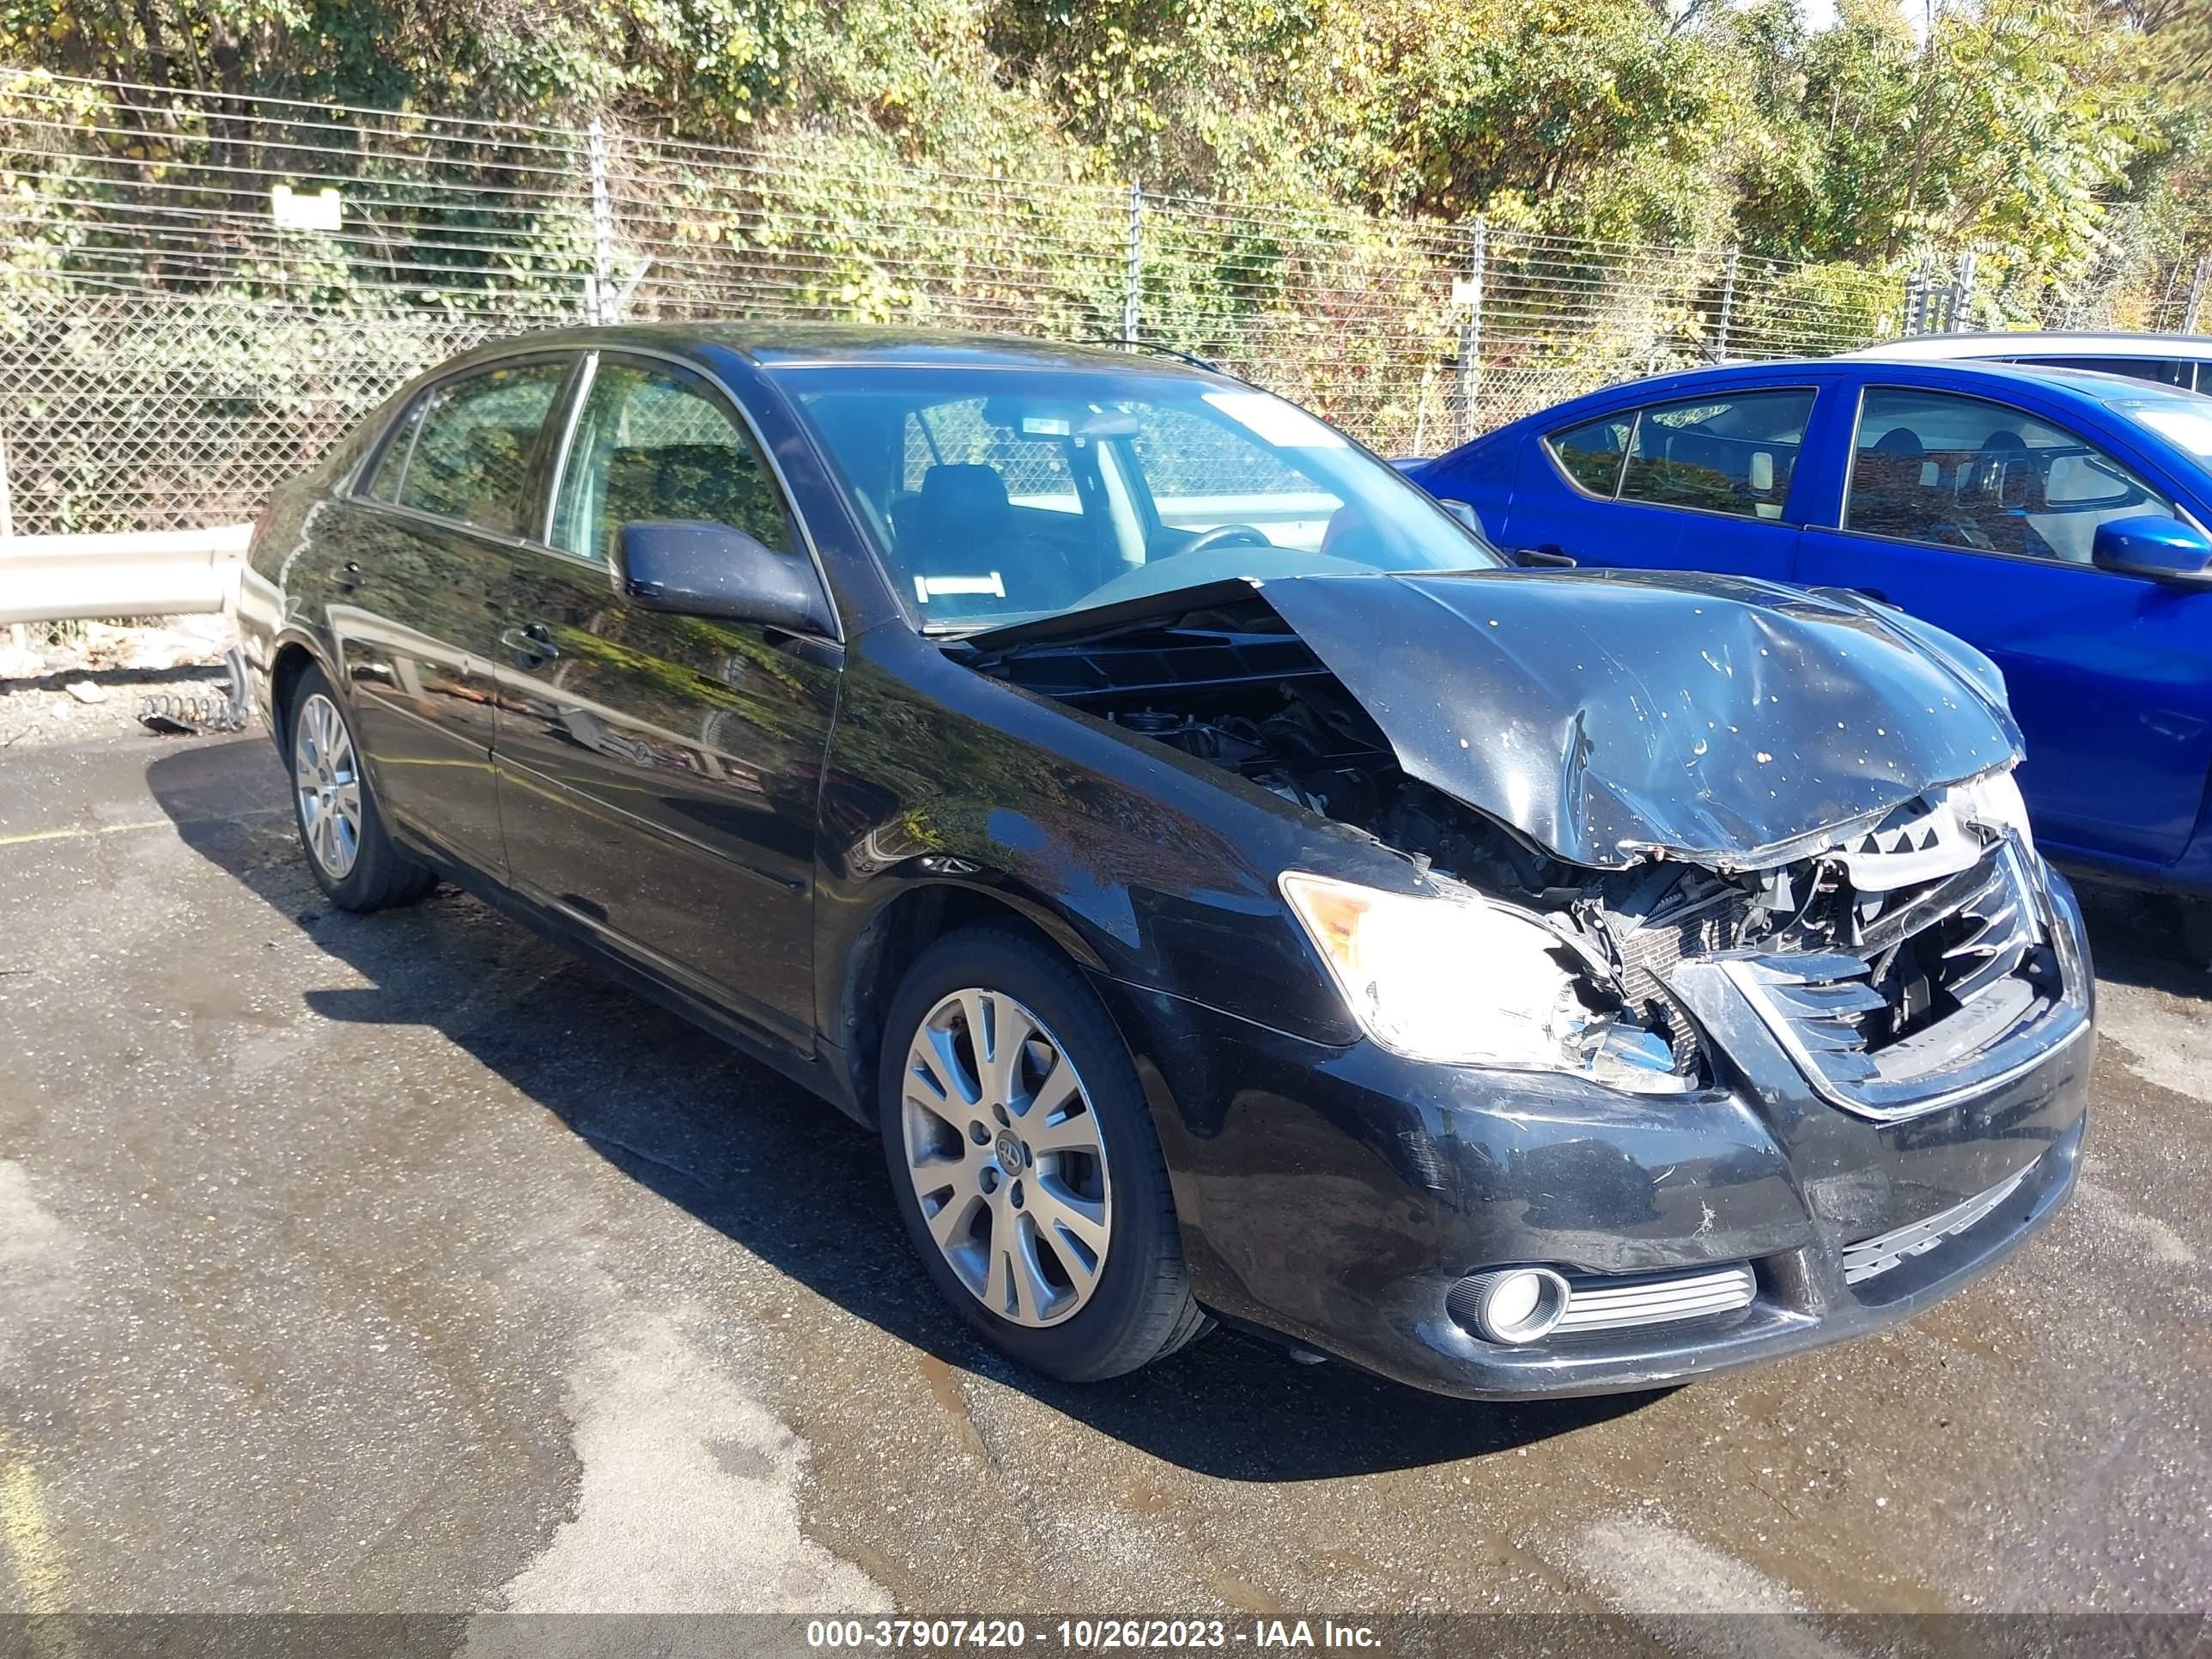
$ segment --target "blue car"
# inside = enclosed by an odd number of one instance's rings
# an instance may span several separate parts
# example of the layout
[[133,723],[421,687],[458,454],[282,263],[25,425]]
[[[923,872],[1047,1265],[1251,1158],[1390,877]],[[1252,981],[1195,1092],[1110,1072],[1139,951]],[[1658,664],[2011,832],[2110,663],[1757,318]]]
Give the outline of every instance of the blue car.
[[1831,360],[1713,368],[1619,386],[1535,413],[1409,471],[1435,496],[1471,505],[1489,538],[1525,562],[1709,571],[1861,592],[1940,626],[1978,647],[2002,668],[2027,750],[2019,776],[2041,847],[2055,860],[2181,895],[2192,954],[2212,963],[2212,398],[2100,374],[1978,363]]

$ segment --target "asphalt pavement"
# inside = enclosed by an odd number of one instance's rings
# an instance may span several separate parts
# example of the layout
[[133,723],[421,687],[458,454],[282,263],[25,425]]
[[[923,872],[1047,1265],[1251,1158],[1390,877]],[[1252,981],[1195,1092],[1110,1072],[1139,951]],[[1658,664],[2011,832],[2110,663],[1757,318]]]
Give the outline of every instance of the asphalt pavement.
[[2069,1208],[2021,1255],[1940,1308],[1886,1335],[1664,1394],[1506,1408],[1443,1400],[1223,1334],[1133,1379],[1081,1389],[1041,1382],[979,1348],[940,1308],[896,1227],[875,1142],[830,1110],[459,893],[372,918],[331,910],[301,863],[272,749],[260,735],[206,743],[123,737],[0,753],[0,1611],[562,1610],[1073,1612],[1252,1617],[1567,1609],[1622,1619],[1711,1609],[2197,1611],[2212,1604],[2212,1468],[2202,1416],[2212,1356],[2212,1006],[2154,902],[2090,893],[2104,1035],[2084,1179]]

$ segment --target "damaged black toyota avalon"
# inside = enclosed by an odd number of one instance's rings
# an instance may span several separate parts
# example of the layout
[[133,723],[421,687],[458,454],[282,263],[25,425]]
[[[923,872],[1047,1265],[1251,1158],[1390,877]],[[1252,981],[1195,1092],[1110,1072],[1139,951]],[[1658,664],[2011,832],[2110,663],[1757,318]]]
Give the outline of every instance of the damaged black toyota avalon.
[[246,586],[249,641],[314,875],[339,905],[367,910],[460,883],[804,1083],[878,1132],[894,1201],[932,1279],[974,1328],[1024,1364],[1071,1380],[1123,1374],[1225,1321],[1427,1388],[1481,1399],[1598,1392],[1680,1380],[1869,1331],[1923,1308],[2002,1257],[2055,1212],[2075,1179],[2094,1045],[2090,969],[2074,897],[2036,853],[2012,775],[2020,744],[1993,667],[1960,642],[1863,598],[1719,578],[1515,568],[1393,471],[1293,405],[1205,368],[1135,354],[943,336],[740,326],[589,330],[487,346],[417,380],[263,516]]

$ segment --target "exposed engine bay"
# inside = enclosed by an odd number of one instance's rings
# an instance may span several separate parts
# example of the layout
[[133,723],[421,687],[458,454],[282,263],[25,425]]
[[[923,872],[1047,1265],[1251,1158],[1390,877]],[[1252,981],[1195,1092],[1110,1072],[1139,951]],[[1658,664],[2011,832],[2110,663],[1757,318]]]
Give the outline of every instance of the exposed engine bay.
[[[2001,827],[1976,822],[1952,792],[1939,788],[1820,839],[1808,854],[1759,868],[1722,869],[1660,854],[1613,870],[1565,862],[1518,829],[1407,774],[1376,719],[1295,636],[1255,640],[1237,629],[1194,649],[1163,651],[1159,637],[1007,653],[976,665],[1224,770],[1299,806],[1362,831],[1430,872],[1528,915],[1556,936],[1581,1006],[1571,1016],[1599,1079],[1650,1092],[1696,1088],[1712,1080],[1714,1059],[1668,980],[1682,962],[1732,953],[1767,960],[1805,958],[1823,971],[1785,975],[1799,1031],[1850,1075],[1874,1075],[1881,1053],[1942,1023],[1999,981],[2057,975],[2049,951],[2009,896]],[[1168,664],[1211,673],[1162,674]]]

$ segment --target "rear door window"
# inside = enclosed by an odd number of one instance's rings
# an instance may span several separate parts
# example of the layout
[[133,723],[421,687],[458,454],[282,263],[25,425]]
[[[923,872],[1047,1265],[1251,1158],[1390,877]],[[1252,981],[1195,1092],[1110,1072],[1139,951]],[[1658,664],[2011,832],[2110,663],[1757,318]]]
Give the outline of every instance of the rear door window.
[[1796,389],[1698,398],[1640,410],[1619,492],[1621,500],[1750,518],[1780,520],[1814,403],[1812,390]]
[[395,479],[386,477],[397,441],[381,464],[371,493],[400,505],[501,534],[520,534],[526,528],[524,493],[538,434],[570,368],[567,362],[548,361],[499,368],[442,383],[430,391],[413,416],[413,439]]
[[2174,507],[2095,444],[2013,407],[1959,395],[1877,386],[1864,392],[1843,528],[1858,532],[1972,550],[2089,565],[2096,527],[2111,519],[2147,514],[2172,514]]
[[1618,491],[1622,465],[1635,422],[1634,410],[1607,416],[1546,435],[1543,444],[1568,477],[1585,492],[1610,500]]

